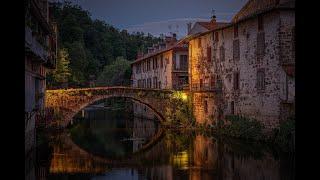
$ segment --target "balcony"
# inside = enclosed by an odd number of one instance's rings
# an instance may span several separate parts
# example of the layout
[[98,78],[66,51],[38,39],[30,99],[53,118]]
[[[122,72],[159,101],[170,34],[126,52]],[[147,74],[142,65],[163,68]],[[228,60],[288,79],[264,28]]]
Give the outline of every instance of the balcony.
[[178,68],[174,66],[173,71],[177,71],[181,72],[179,71],[184,72],[188,72],[188,67],[187,66],[181,67]]
[[46,46],[41,44],[39,40],[40,37],[33,33],[31,29],[27,26],[25,26],[25,49],[26,53],[30,53],[35,56],[39,58],[36,58],[40,61],[43,61],[41,62],[46,63],[48,58],[48,51]]
[[198,92],[214,92],[221,91],[222,89],[220,85],[218,83],[214,85],[207,83],[201,83],[203,84],[197,83],[192,83],[191,90],[191,91]]

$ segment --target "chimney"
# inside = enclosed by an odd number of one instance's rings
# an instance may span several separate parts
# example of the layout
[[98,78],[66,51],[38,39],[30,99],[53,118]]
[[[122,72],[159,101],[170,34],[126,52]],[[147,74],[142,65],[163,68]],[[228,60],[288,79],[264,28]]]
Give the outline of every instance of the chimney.
[[173,33],[172,36],[175,40],[176,38],[176,33]]
[[189,35],[191,30],[191,27],[192,23],[190,22],[188,23],[187,24],[187,35]]
[[216,23],[216,19],[215,12],[216,11],[212,10],[212,14],[210,23]]

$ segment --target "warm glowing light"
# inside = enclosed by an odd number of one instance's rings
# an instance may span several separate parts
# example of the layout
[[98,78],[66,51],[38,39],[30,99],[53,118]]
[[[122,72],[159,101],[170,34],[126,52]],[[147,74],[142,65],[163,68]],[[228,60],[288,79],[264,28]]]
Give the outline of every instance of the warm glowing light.
[[185,101],[189,98],[188,97],[186,93],[182,93],[181,95],[181,99],[184,101]]
[[187,169],[188,167],[189,156],[187,151],[181,151],[183,152],[179,152],[177,153],[179,154],[173,155],[172,162],[173,160],[173,165],[181,169]]

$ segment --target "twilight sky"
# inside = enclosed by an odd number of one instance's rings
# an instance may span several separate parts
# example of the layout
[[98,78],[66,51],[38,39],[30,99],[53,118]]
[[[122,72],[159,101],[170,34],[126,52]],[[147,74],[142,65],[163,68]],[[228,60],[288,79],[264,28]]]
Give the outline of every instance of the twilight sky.
[[187,22],[204,21],[208,21],[210,18],[212,9],[214,9],[218,21],[230,21],[232,17],[248,0],[71,0],[75,3],[80,5],[84,9],[89,11],[94,19],[98,19],[103,20],[112,25],[120,29],[126,29],[130,32],[139,31],[148,32],[157,36],[162,33],[167,35],[171,32],[177,33],[178,37],[185,36],[187,28],[186,24]]

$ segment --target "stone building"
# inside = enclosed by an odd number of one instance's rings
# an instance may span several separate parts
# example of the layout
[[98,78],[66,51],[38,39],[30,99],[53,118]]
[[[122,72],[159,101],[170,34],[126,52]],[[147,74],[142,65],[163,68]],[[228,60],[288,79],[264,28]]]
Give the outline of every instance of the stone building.
[[55,23],[53,23],[49,9],[49,4],[47,0],[28,0],[24,3],[26,8],[25,15],[25,153],[29,152],[35,145],[35,127],[36,115],[44,109],[44,100],[46,85],[45,81],[47,70],[55,68],[57,52],[57,43],[56,39],[57,29]]
[[158,44],[154,44],[153,47],[148,47],[148,53],[144,55],[138,55],[138,58],[132,64],[132,87],[146,88],[163,89],[182,89],[188,83],[188,50],[187,43],[182,42],[178,42],[174,33],[172,37],[166,36],[162,42]]
[[224,25],[205,32],[196,33],[185,38],[189,40],[189,87],[193,94],[195,116],[199,123],[214,124],[220,115],[239,115],[259,120],[269,129],[277,126],[281,120],[287,119],[290,116],[294,115],[295,97],[295,13],[295,0],[249,0],[243,8],[235,15],[230,23]]

